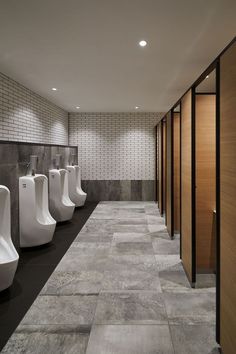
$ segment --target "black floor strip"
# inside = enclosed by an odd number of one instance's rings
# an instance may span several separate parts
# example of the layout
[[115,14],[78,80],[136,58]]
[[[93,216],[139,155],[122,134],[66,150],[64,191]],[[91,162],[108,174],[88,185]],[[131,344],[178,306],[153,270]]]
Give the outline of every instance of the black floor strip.
[[13,285],[8,289],[0,293],[0,351],[2,349],[34,301],[61,259],[66,252],[77,235],[97,205],[97,202],[87,202],[83,208],[79,208],[75,210],[72,220],[68,222],[61,223],[57,225],[53,240],[50,244],[35,248],[25,249],[20,251],[20,259],[18,269],[16,273]]

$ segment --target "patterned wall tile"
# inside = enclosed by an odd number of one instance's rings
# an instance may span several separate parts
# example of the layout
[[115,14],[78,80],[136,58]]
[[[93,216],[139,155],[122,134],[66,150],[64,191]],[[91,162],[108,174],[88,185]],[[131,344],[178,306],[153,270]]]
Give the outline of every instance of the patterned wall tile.
[[156,135],[155,126],[163,115],[163,113],[143,113],[69,113],[69,144],[78,146],[78,159],[82,169],[82,179],[87,180],[153,180],[155,177],[155,157],[156,145],[155,147]]

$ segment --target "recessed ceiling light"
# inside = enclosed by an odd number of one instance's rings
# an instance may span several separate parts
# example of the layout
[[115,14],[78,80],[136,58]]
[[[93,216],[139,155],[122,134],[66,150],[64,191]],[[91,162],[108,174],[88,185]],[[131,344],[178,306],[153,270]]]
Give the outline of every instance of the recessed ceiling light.
[[135,106],[135,109],[138,110],[139,108],[139,106]]
[[52,90],[53,91],[57,91],[57,88],[53,87]]
[[141,47],[145,47],[147,44],[148,43],[144,40],[141,40],[139,43],[139,44]]
[[209,75],[207,75],[206,78],[207,80],[209,77]]
[[80,109],[80,106],[76,106],[76,109]]

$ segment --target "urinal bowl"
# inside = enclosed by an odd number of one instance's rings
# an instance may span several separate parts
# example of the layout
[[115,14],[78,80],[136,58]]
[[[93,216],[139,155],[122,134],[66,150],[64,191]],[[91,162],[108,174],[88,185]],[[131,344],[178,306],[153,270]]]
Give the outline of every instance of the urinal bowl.
[[56,226],[56,222],[49,213],[48,204],[48,180],[46,176],[37,174],[39,175],[19,177],[19,204],[20,226],[20,247],[32,247],[42,245],[51,242]]
[[18,264],[19,256],[17,255],[15,255],[15,259],[6,262],[2,262],[0,259],[0,291],[2,291],[8,288],[12,285],[16,271]]
[[68,187],[68,171],[64,169],[54,169],[49,171],[49,193],[50,211],[55,220],[59,222],[66,221],[70,220],[73,216],[75,205],[71,200],[69,196]]
[[10,227],[11,222],[10,203],[10,192],[8,188],[4,186],[0,186],[0,291],[4,290],[11,286],[13,282],[14,277],[18,264],[19,256],[12,242],[11,237],[10,231],[11,225]]
[[69,173],[69,195],[71,200],[75,203],[76,207],[80,207],[83,206],[86,200],[87,196],[87,194],[82,190],[81,185],[81,171],[79,166],[77,165],[73,165],[75,166],[67,166],[67,169]]

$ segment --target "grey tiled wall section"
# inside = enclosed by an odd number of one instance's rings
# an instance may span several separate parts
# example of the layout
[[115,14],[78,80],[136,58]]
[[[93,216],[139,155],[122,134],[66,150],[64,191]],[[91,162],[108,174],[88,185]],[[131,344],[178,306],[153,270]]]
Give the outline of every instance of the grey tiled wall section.
[[19,177],[26,174],[27,164],[29,161],[30,155],[37,155],[39,158],[38,168],[37,173],[41,173],[48,176],[48,170],[54,167],[55,159],[55,154],[60,153],[62,156],[62,163],[61,167],[65,167],[69,161],[70,154],[77,154],[77,147],[48,146],[32,144],[16,143],[0,143],[0,184],[8,187],[11,193],[11,209],[12,231],[12,238],[15,245],[18,249],[19,243],[18,214],[18,183]]
[[0,74],[0,140],[32,142],[47,144],[68,145],[68,113],[59,107],[15,81],[1,73]]
[[82,187],[87,194],[88,194],[87,199],[89,201],[106,201],[110,200],[125,201],[151,201],[155,200],[155,180],[82,180]]

